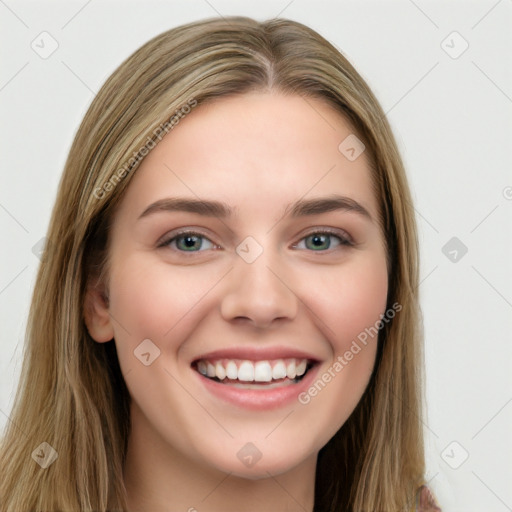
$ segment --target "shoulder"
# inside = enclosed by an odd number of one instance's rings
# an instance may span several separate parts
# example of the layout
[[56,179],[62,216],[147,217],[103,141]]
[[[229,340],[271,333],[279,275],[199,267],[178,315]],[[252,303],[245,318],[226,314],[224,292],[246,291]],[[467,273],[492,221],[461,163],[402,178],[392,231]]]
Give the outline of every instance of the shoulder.
[[426,485],[422,485],[417,491],[416,500],[414,511],[417,512],[441,512],[441,509],[438,504],[433,494],[430,490]]

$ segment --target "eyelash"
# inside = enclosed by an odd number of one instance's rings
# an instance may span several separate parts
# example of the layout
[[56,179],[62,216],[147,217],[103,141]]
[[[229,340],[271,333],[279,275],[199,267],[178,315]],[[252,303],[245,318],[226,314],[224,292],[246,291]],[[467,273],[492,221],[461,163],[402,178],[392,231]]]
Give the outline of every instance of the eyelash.
[[[298,244],[313,235],[327,235],[339,239],[339,246],[353,247],[355,245],[351,238],[346,234],[344,234],[336,230],[332,230],[327,228],[312,231],[306,234],[295,244],[291,247],[296,248]],[[209,241],[215,247],[219,247],[202,233],[191,230],[184,230],[176,233],[169,237],[165,238],[162,242],[158,244],[158,248],[170,247],[170,244],[180,238],[188,235],[191,236],[195,236]],[[188,252],[193,253],[204,252],[204,250],[192,251],[184,251],[176,248],[176,252],[186,253]],[[317,251],[309,250],[312,252],[327,253],[332,251],[330,249]]]
[[[313,235],[327,235],[331,237],[337,238],[339,242],[339,246],[353,247],[354,243],[348,234],[341,232],[337,230],[334,230],[327,228],[311,231],[305,235],[300,239],[298,243],[293,245],[294,248],[301,242],[309,237]],[[325,251],[315,251],[311,250],[311,252],[317,252],[324,253],[331,252],[330,248]]]

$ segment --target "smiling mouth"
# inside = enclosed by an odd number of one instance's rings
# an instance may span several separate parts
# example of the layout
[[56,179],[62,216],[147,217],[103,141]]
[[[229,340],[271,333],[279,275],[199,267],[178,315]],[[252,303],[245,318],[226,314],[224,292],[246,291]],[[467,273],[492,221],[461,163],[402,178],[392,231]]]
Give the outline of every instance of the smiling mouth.
[[269,389],[296,384],[301,381],[310,369],[314,366],[315,362],[307,359],[287,358],[286,359],[266,360],[255,361],[239,359],[222,359],[208,360],[202,359],[195,361],[192,365],[193,369],[208,379],[227,385],[243,389]]

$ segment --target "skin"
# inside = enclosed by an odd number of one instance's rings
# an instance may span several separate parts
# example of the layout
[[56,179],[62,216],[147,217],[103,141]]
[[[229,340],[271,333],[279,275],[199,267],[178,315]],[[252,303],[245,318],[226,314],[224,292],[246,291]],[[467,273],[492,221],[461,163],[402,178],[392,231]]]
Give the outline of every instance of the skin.
[[[270,410],[254,411],[234,406],[207,392],[191,365],[194,358],[209,351],[239,346],[292,346],[312,354],[319,360],[318,377],[325,373],[364,329],[375,324],[385,311],[388,283],[384,242],[378,221],[378,208],[365,153],[351,162],[337,148],[353,130],[344,118],[321,100],[273,92],[237,95],[196,107],[148,154],[135,174],[116,213],[110,239],[111,272],[108,278],[108,304],[101,298],[101,288],[90,288],[87,295],[86,321],[90,334],[98,343],[115,339],[120,365],[132,398],[131,415],[132,428],[124,471],[130,512],[146,510],[221,511],[250,511],[312,510],[317,453],[348,418],[363,394],[374,366],[377,340],[370,341],[307,405],[296,402]],[[154,201],[171,197],[224,201],[235,211],[232,217],[222,218],[180,211],[162,211],[138,218]],[[333,194],[345,195],[362,205],[371,217],[352,211],[340,210],[293,218],[286,207],[300,199],[327,197]],[[177,241],[158,248],[164,237],[173,238],[178,228],[192,228],[206,237],[200,251],[188,252],[178,249]],[[321,250],[307,243],[306,237],[327,227],[354,241],[352,246],[340,244],[335,234]],[[251,235],[264,251],[250,264],[236,253],[236,246]],[[146,367],[133,353],[146,338],[160,349],[160,356]],[[236,453],[249,441],[261,451],[263,457],[250,468],[241,463]]]

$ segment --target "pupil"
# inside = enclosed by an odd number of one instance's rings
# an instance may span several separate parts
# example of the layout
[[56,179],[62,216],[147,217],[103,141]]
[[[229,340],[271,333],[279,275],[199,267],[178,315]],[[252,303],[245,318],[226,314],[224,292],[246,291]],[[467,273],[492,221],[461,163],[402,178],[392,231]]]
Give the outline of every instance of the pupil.
[[324,235],[313,235],[310,237],[310,241],[313,248],[320,248],[325,249],[329,248],[330,245],[328,236]]
[[193,249],[198,247],[198,245],[199,237],[191,235],[189,236],[184,236],[182,239],[182,246],[187,249]]

